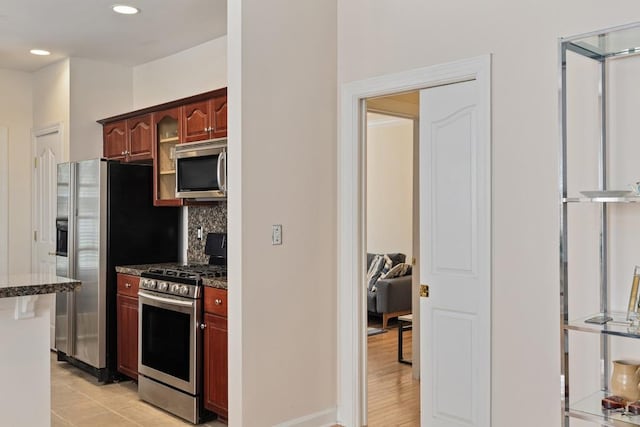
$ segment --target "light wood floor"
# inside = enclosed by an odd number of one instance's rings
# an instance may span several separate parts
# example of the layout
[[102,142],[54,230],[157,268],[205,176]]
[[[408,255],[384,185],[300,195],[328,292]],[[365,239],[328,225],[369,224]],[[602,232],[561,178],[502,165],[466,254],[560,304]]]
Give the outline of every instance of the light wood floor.
[[[159,427],[172,426],[189,426],[190,424],[138,399],[136,383],[130,381],[99,386],[91,376],[64,362],[57,362],[53,352],[51,358],[52,414],[52,427],[71,426],[139,426]],[[406,427],[419,425],[419,381],[412,379],[411,366],[397,362],[397,329],[391,328],[385,333],[368,337],[368,427],[382,426],[386,427],[397,426]],[[411,359],[411,332],[407,331],[404,335],[405,358]],[[209,427],[221,427],[226,425],[213,421],[203,425]]]
[[[177,426],[193,426],[186,422],[138,399],[136,383],[129,381],[104,385],[99,385],[94,378],[65,362],[57,362],[55,354],[51,353],[51,386],[52,392],[51,413],[52,427],[69,426],[105,427],[118,426],[145,426],[154,427]],[[227,425],[214,421],[201,425],[209,427],[221,427]]]
[[[420,425],[419,381],[413,379],[410,365],[402,364],[397,361],[397,329],[393,327],[385,333],[368,337],[368,427],[384,426],[386,427],[397,426],[407,427]],[[411,359],[411,331],[404,331],[403,346],[405,359]]]

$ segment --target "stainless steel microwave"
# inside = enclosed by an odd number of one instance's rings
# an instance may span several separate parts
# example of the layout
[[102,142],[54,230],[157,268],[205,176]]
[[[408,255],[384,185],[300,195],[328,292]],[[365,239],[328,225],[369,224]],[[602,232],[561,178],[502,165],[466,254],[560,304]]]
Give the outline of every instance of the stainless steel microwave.
[[227,138],[219,138],[210,140],[176,145],[175,157],[176,161],[176,197],[180,198],[201,199],[225,199],[227,195],[227,179],[226,175],[227,167],[226,163],[227,155]]

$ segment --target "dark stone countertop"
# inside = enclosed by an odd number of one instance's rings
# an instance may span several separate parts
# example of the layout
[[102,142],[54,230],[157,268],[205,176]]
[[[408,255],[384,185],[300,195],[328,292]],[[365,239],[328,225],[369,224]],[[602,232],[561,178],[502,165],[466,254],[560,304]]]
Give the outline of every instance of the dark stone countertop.
[[4,298],[45,294],[50,294],[60,292],[65,292],[72,291],[81,286],[81,282],[77,280],[44,273],[27,273],[25,274],[19,274],[4,276],[0,276],[0,298]]
[[[174,263],[157,263],[155,264],[129,265],[123,266],[116,266],[116,272],[119,273],[128,274],[138,276],[143,272],[151,268],[174,268],[181,265]],[[203,278],[203,284],[206,286],[222,289],[227,289],[227,278]],[[206,264],[201,265],[204,267],[209,266]]]

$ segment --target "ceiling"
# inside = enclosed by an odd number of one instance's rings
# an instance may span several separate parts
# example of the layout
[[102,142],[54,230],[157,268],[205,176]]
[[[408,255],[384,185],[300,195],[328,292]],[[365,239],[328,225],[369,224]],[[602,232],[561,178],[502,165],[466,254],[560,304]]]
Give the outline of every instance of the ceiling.
[[413,117],[417,118],[419,115],[419,91],[411,91],[413,92],[400,93],[386,96],[371,98],[367,99],[367,110],[384,114],[385,113],[398,115],[404,117]]
[[[1,0],[0,5],[0,68],[31,72],[66,57],[79,57],[132,66],[158,59],[224,35],[227,31],[226,23],[227,13],[226,0],[105,0]],[[113,12],[110,7],[115,3],[135,6],[141,10],[137,15],[120,15]],[[35,56],[28,52],[35,48],[50,50],[51,56]]]

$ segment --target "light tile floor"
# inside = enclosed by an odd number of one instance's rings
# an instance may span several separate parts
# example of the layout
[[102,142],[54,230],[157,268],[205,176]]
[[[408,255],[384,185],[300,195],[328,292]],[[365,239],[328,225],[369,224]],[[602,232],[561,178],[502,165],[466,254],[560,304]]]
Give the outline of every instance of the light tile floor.
[[[136,383],[131,381],[101,385],[91,376],[65,362],[57,362],[55,353],[51,353],[51,384],[52,394],[51,411],[52,427],[73,426],[109,427],[114,426],[150,426],[154,427],[177,426],[187,426],[192,425],[180,419],[138,399]],[[227,425],[216,421],[212,421],[201,425],[208,427],[221,427]]]

